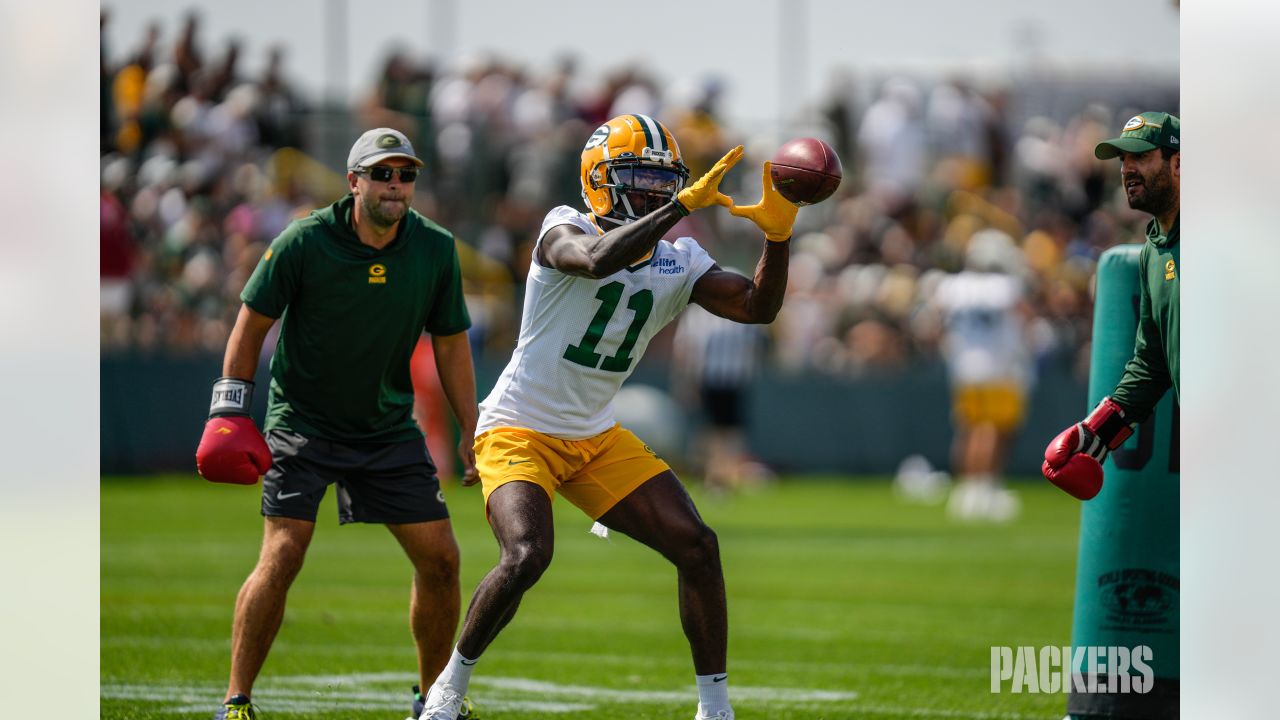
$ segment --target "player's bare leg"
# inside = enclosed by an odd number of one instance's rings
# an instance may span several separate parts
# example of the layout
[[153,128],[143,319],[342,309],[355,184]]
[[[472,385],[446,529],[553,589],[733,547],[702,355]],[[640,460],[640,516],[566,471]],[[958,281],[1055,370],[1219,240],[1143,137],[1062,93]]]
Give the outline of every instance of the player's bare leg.
[[410,626],[416,644],[421,687],[428,687],[444,667],[449,657],[460,610],[459,565],[459,552],[449,519],[405,524],[387,524],[388,528],[403,548],[414,567],[410,607]]
[[993,452],[990,467],[990,471],[996,478],[1004,478],[1004,468],[1012,438],[1012,433],[1002,432],[997,429],[993,447]]
[[677,567],[679,608],[683,629],[689,641],[694,664],[699,700],[697,718],[734,718],[729,703],[727,685],[727,613],[724,583],[716,535],[702,520],[683,486],[669,469],[647,481],[599,518],[600,524],[623,533],[656,550]]
[[668,471],[651,478],[599,518],[599,522],[609,528],[623,533],[656,550],[676,566],[678,577],[679,607],[683,629],[690,643],[695,671],[701,675],[725,672],[727,658],[727,614],[724,584],[716,535],[702,520],[689,496],[673,472]]
[[999,434],[994,423],[984,422],[976,425],[970,430],[967,472],[977,475],[992,475],[997,462],[997,454],[999,442]]
[[227,696],[242,695],[249,696],[283,620],[288,590],[302,567],[315,526],[314,522],[282,517],[265,517],[264,534],[259,560],[238,594],[233,623],[230,679]]
[[948,505],[948,513],[957,520],[989,520],[1004,522],[1012,519],[1018,513],[1020,504],[1015,496],[1003,487],[1001,476],[1008,439],[992,422],[983,422],[957,430],[957,455],[959,459],[959,482],[953,489]]
[[532,483],[517,481],[499,486],[489,497],[487,507],[490,524],[500,549],[499,563],[482,579],[472,598],[458,643],[460,654],[477,659],[514,615],[524,594],[536,583],[551,562],[554,550],[553,518],[550,499],[541,487]]
[[517,481],[502,485],[490,494],[487,505],[489,521],[500,548],[500,562],[483,578],[473,595],[456,648],[442,671],[429,687],[422,716],[425,720],[453,720],[462,706],[473,666],[487,647],[514,616],[523,596],[539,579],[550,563],[554,547],[551,501],[543,488],[529,482]]

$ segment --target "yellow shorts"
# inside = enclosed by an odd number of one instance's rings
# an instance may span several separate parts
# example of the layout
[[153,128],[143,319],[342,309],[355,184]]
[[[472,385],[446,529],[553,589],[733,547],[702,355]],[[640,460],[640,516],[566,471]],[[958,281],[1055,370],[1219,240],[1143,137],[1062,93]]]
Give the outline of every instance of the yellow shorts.
[[1023,421],[1025,398],[1024,393],[1018,385],[1007,383],[970,384],[958,387],[953,396],[956,421],[960,424],[969,427],[990,423],[1003,433],[1008,433],[1017,429]]
[[477,437],[474,447],[486,505],[491,493],[503,484],[515,481],[533,482],[543,488],[552,500],[556,490],[591,518],[597,519],[646,481],[671,468],[632,433],[619,425],[596,436],[581,440],[563,440],[531,430],[511,427],[494,428]]

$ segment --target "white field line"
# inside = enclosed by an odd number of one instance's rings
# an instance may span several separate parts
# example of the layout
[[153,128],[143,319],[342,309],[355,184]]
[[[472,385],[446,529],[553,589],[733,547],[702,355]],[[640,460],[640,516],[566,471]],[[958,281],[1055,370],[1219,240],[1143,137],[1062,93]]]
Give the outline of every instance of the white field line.
[[[311,714],[346,710],[358,712],[400,712],[403,716],[409,713],[409,702],[403,699],[395,702],[359,702],[328,698],[303,700],[278,698],[267,695],[261,705],[274,713],[288,713]],[[561,713],[581,712],[595,710],[596,706],[587,704],[528,700],[506,700],[486,697],[481,707],[486,711]],[[150,702],[148,711],[178,715],[197,715],[206,719],[218,706],[218,700],[209,700],[199,703],[193,703],[188,700],[186,704],[167,706],[161,704],[166,700],[172,700],[171,696],[159,692],[154,695],[127,699]]]
[[[372,711],[408,709],[408,690],[380,690],[374,686],[397,683],[406,687],[415,679],[410,673],[365,673],[346,675],[300,675],[272,678],[254,699],[273,711],[305,713],[326,712],[335,710]],[[524,678],[476,678],[473,683],[479,690],[476,700],[484,710],[565,713],[595,710],[598,702],[616,705],[661,705],[697,703],[693,690],[633,690],[560,684]],[[876,715],[983,720],[1036,720],[1036,716],[1011,713],[954,710],[881,704],[865,705],[856,702],[857,692],[808,689],[735,686],[731,692],[740,706],[766,707],[774,704],[799,705],[820,705],[820,709]],[[214,708],[223,689],[222,685],[106,684],[100,690],[103,699],[148,701],[156,705],[152,710],[174,714],[206,714]],[[197,703],[192,701],[202,696],[210,700]],[[329,688],[323,694],[317,687]]]
[[[633,690],[570,685],[520,678],[489,678],[475,677],[473,683],[482,687],[493,687],[500,690],[525,692],[543,696],[564,697],[629,704],[680,703],[696,697],[692,689],[674,690]],[[734,698],[766,703],[786,703],[790,704],[855,700],[858,693],[819,690],[742,686],[737,686],[730,689]]]
[[[339,695],[300,689],[292,691],[275,687],[254,693],[255,702],[277,712],[314,713],[338,710],[369,711],[396,710],[408,712],[410,700],[408,691],[344,691]],[[150,710],[182,715],[189,714],[209,715],[216,707],[225,687],[212,685],[203,688],[156,685],[119,685],[102,686],[101,697],[107,699],[146,701],[158,705]],[[486,695],[482,706],[487,710],[562,713],[594,710],[595,706],[590,704],[521,698],[490,697]],[[398,675],[407,685],[413,679],[407,675]],[[202,696],[209,699],[195,704],[191,699]],[[179,699],[181,704],[164,706]]]
[[851,708],[860,714],[874,715],[903,716],[926,718],[957,718],[967,720],[1044,720],[1044,716],[997,712],[952,710],[929,708],[917,708],[887,705],[856,705]]
[[[842,663],[766,660],[730,660],[730,672],[745,668],[768,670],[784,669],[810,673],[868,676],[877,674],[908,677],[975,678],[988,679],[990,671],[984,655],[982,665],[969,668],[914,664],[864,663],[853,662]],[[680,657],[535,651],[501,650],[493,654],[505,659],[547,662],[555,661],[567,664],[612,665],[627,667],[688,666],[688,658]],[[177,647],[218,649],[227,650],[230,645],[230,639],[160,638],[152,636],[124,635],[102,639],[103,645],[123,647]],[[356,655],[385,656],[391,653],[401,653],[411,660],[413,651],[410,643],[400,644],[343,644],[343,654]],[[275,643],[275,651],[332,652],[334,644],[294,642],[282,639]],[[346,678],[366,676],[362,674],[340,676]]]
[[[478,689],[484,705],[490,705],[490,700],[525,701],[531,696],[538,699],[623,704],[679,704],[697,700],[692,688],[677,690],[634,690],[571,685],[521,678],[474,678],[472,685]],[[408,691],[392,692],[371,689],[367,675],[362,682],[349,676],[294,676],[273,679],[268,687],[255,694],[255,699],[274,706],[283,703],[315,703],[330,707],[354,708],[369,704],[398,706],[407,702]],[[820,702],[856,700],[857,692],[743,686],[732,689],[734,697],[758,703],[810,704]],[[158,701],[203,696],[216,697],[219,691],[212,686],[206,688],[135,684],[103,685],[102,696],[111,699],[128,699]],[[390,679],[401,680],[406,686],[412,681],[408,674],[396,674]],[[385,682],[388,678],[383,674],[375,682]],[[327,692],[321,693],[316,687],[327,687]]]

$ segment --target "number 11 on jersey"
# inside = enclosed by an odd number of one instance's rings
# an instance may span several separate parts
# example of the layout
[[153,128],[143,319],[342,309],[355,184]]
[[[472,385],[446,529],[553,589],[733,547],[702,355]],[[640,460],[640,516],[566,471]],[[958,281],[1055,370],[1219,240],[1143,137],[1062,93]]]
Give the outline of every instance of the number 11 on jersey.
[[635,314],[617,351],[613,356],[603,359],[595,350],[621,300],[625,285],[620,282],[612,282],[600,287],[595,297],[602,303],[593,317],[580,342],[567,348],[563,355],[565,359],[580,365],[612,372],[627,372],[632,362],[630,353],[638,339],[641,330],[651,313],[653,305],[653,293],[647,289],[639,290],[628,298],[627,307]]

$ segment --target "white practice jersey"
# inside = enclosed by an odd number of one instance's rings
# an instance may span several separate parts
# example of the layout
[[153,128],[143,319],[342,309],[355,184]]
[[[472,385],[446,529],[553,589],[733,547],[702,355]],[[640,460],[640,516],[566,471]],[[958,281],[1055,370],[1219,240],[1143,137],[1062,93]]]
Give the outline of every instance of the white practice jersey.
[[[538,264],[536,243],[527,281],[520,332],[514,354],[490,394],[481,403],[477,434],[498,427],[519,427],[566,439],[583,439],[597,435],[615,424],[612,401],[626,378],[631,374],[652,338],[687,306],[694,284],[715,262],[692,238],[682,237],[671,243],[661,240],[649,258],[602,279],[577,277]],[[600,232],[587,215],[564,205],[550,210],[543,223],[538,243],[550,228],[568,223],[594,235]]]
[[1030,380],[1030,358],[1027,340],[1017,310],[1024,293],[1022,281],[1014,276],[995,273],[966,271],[944,278],[938,286],[936,300],[945,314],[946,334],[942,348],[953,382],[960,384],[1011,382],[1025,387]]

